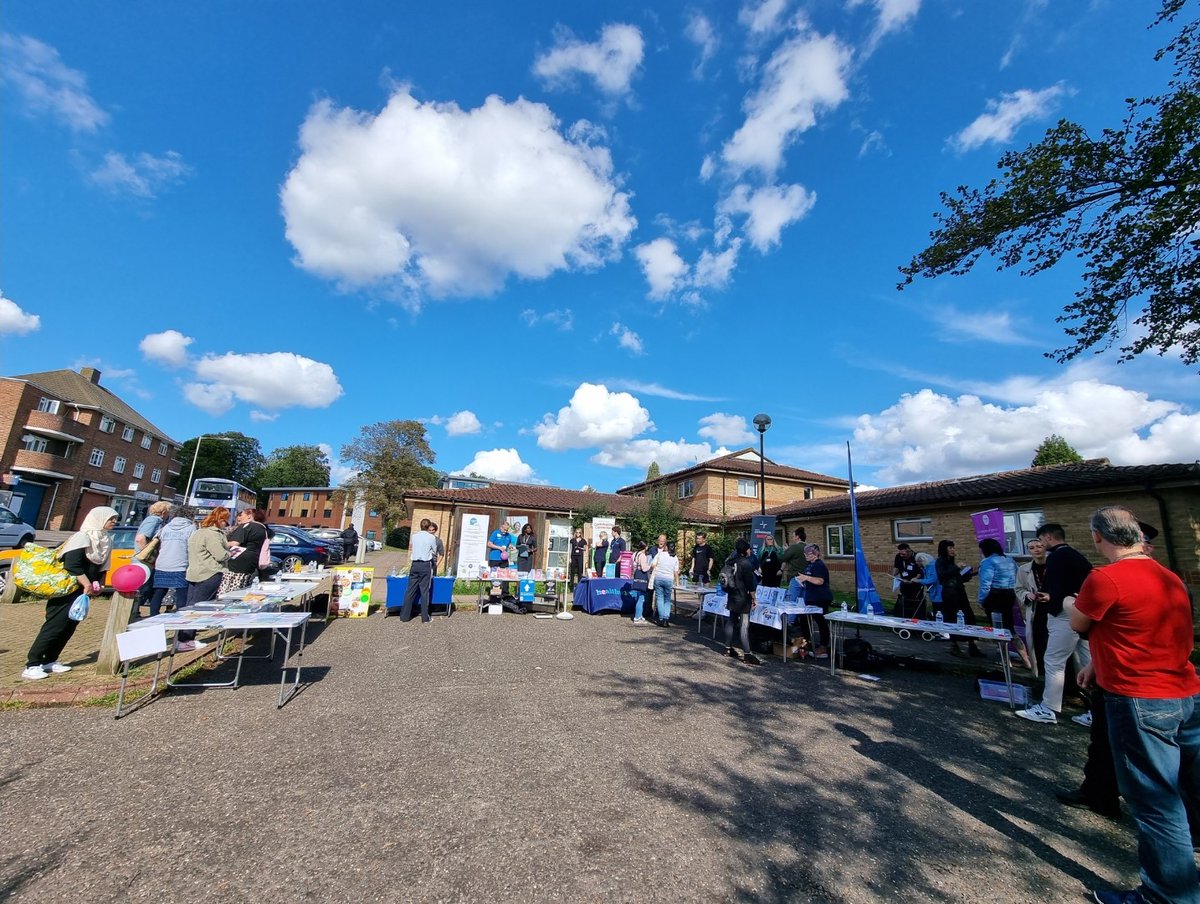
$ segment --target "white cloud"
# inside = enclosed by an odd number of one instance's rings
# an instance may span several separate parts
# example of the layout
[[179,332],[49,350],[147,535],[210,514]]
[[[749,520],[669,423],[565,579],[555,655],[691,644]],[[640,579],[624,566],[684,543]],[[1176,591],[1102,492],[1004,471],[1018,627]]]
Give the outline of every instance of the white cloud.
[[922,0],[852,0],[848,5],[853,8],[870,2],[877,12],[877,19],[873,30],[867,42],[866,53],[872,52],[883,38],[889,34],[902,28],[917,15]]
[[210,414],[218,415],[230,409],[237,400],[272,411],[290,407],[325,408],[344,393],[331,366],[293,353],[278,352],[256,354],[241,354],[229,353],[219,356],[205,356],[195,363],[194,371],[201,382],[184,384],[184,393],[188,401]]
[[635,248],[634,253],[642,268],[643,274],[650,287],[649,297],[656,299],[665,298],[686,282],[688,274],[688,266],[678,253],[677,246],[673,240],[660,237]]
[[259,422],[272,422],[278,419],[279,415],[276,411],[275,413],[270,413],[258,410],[251,410],[249,416],[252,421]]
[[385,282],[438,296],[493,293],[511,276],[539,280],[561,270],[596,267],[616,258],[636,223],[626,193],[619,191],[608,149],[588,143],[588,130],[572,130],[572,138],[564,137],[549,107],[522,99],[509,103],[493,95],[477,108],[466,112],[454,104],[420,103],[401,88],[377,116],[337,107],[326,101],[313,106],[301,129],[301,155],[280,192],[287,237],[297,251],[297,264],[307,270],[354,285]]
[[39,315],[28,313],[13,301],[7,298],[0,291],[0,335],[10,334],[15,335],[22,335],[35,331],[40,328],[40,319]]
[[577,73],[590,77],[602,92],[614,96],[626,94],[644,56],[644,43],[640,30],[634,26],[626,24],[609,24],[602,29],[599,39],[592,43],[577,40],[568,32],[564,31],[557,36],[555,47],[535,60],[533,72],[549,85],[567,85]]
[[[944,307],[935,316],[940,329],[935,337],[943,341],[951,341],[957,338],[1016,346],[1042,346],[1045,339],[1021,333],[1010,312],[1005,311],[995,312],[976,311],[972,312],[959,311],[951,307]],[[1041,332],[1031,327],[1031,332]]]
[[779,25],[783,14],[786,9],[788,0],[752,0],[743,5],[739,10],[738,21],[753,34],[772,33]]
[[520,315],[527,325],[531,327],[540,323],[545,323],[553,326],[562,331],[569,331],[573,329],[574,319],[572,309],[567,308],[540,312],[533,309],[523,309]]
[[482,426],[477,416],[469,410],[463,410],[454,414],[446,421],[445,428],[448,436],[458,436],[476,434],[481,432]]
[[90,95],[85,74],[65,66],[56,48],[28,36],[4,33],[0,35],[0,80],[13,87],[28,111],[36,115],[47,115],[76,132],[94,132],[108,123],[110,117]]
[[692,282],[694,286],[701,288],[722,288],[728,284],[736,264],[741,245],[741,239],[733,239],[727,248],[719,252],[705,250],[696,264],[694,276]]
[[561,408],[555,417],[547,413],[534,429],[539,447],[552,451],[604,446],[629,440],[653,427],[649,413],[634,396],[624,392],[610,392],[605,385],[582,383],[576,389],[568,405]]
[[139,344],[139,348],[145,358],[174,367],[180,367],[186,364],[188,359],[188,347],[193,343],[194,339],[185,335],[174,329],[146,335]]
[[728,454],[729,450],[722,448],[713,450],[709,443],[689,443],[682,439],[678,441],[637,440],[605,446],[590,459],[593,463],[610,467],[629,467],[646,468],[653,462],[657,462],[662,472],[667,473],[721,455]]
[[721,413],[715,413],[700,419],[701,428],[697,431],[699,435],[722,445],[743,445],[754,440],[757,435],[749,429],[744,416]]
[[1046,117],[1053,109],[1057,100],[1071,91],[1061,82],[1053,86],[1037,91],[1022,88],[1012,93],[1004,93],[999,100],[989,100],[986,105],[987,112],[976,118],[971,124],[949,139],[950,145],[960,152],[972,150],[988,143],[1003,144],[1009,142],[1017,130],[1028,121]]
[[718,214],[741,214],[747,217],[744,230],[752,246],[757,250],[764,253],[780,243],[780,237],[783,229],[806,215],[812,209],[817,196],[800,185],[768,185],[755,190],[744,184],[738,184],[718,205]]
[[685,37],[697,46],[700,54],[693,68],[693,76],[697,78],[702,77],[704,68],[715,54],[719,45],[717,36],[710,20],[704,15],[697,11],[690,11],[684,30]]
[[90,181],[116,195],[125,195],[152,200],[163,190],[181,181],[193,172],[176,151],[169,151],[161,157],[142,152],[129,159],[117,152],[109,152],[104,155],[103,163],[89,173]]
[[458,475],[468,475],[473,474],[502,481],[530,482],[534,480],[534,469],[522,460],[516,448],[496,449],[476,452],[472,461],[460,469],[451,473]]
[[677,390],[654,383],[649,383],[633,380],[618,378],[619,379],[605,380],[605,384],[617,390],[624,390],[652,396],[676,400],[687,401],[718,402],[724,400],[719,397],[706,396]]
[[623,325],[617,324],[612,327],[610,334],[618,336],[618,341],[620,346],[636,356],[640,356],[644,353],[643,342],[639,335]]
[[849,96],[846,80],[852,53],[833,36],[822,36],[806,30],[783,42],[765,65],[761,85],[742,103],[747,119],[722,148],[722,160],[733,173],[738,174],[754,169],[771,179],[782,164],[783,152],[799,134],[815,125],[817,112],[835,108]]
[[953,398],[927,389],[902,396],[898,402],[878,414],[858,417],[854,431],[856,459],[881,466],[877,476],[885,484],[904,483],[1027,467],[1041,441],[1052,432],[1061,435],[1086,458],[1108,457],[1115,465],[1194,460],[1200,444],[1200,414],[1184,412],[1177,403],[1151,399],[1147,394],[1092,380],[1078,380],[1062,385],[1049,385],[1037,390],[1029,403],[1013,405],[991,404],[970,393]]

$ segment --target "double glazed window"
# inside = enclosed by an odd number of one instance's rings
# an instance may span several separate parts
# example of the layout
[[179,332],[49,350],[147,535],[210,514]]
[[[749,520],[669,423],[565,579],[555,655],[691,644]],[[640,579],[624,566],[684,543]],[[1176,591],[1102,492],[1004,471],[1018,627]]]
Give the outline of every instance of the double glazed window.
[[828,556],[853,556],[854,550],[852,522],[835,525],[827,525],[825,530],[826,536],[826,552]]

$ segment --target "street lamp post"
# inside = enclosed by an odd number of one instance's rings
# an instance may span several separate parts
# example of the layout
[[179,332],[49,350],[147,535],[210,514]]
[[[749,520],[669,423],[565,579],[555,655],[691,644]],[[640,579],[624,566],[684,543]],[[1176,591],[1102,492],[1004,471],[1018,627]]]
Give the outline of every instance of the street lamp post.
[[760,482],[759,486],[760,502],[760,515],[765,516],[765,456],[764,452],[765,440],[765,433],[772,423],[770,416],[761,412],[754,417],[753,422],[760,435]]
[[[198,436],[187,481],[183,489],[183,493],[186,503],[189,497],[200,447],[202,440],[207,436],[202,434]],[[228,437],[213,435],[207,435],[208,439],[224,441],[233,441],[234,437]]]

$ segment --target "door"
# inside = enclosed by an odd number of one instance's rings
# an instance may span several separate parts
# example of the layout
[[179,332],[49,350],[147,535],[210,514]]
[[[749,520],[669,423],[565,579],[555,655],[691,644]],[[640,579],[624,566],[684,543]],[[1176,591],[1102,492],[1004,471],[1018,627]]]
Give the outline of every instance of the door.
[[569,543],[571,532],[571,522],[564,518],[547,518],[547,559],[546,564],[548,568],[562,568],[565,574],[569,564]]

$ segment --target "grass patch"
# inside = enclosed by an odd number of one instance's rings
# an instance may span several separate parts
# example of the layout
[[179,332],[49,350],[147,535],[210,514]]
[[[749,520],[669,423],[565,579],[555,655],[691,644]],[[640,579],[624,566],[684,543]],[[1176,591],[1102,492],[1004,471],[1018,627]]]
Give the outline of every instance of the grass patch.
[[[205,657],[197,659],[174,672],[171,677],[178,681],[195,675],[205,667]],[[119,693],[115,691],[84,701],[82,705],[92,707],[115,707]],[[128,688],[125,698],[125,704],[134,703],[146,696],[149,692],[149,688],[139,688]],[[130,670],[131,679],[140,673],[146,676],[150,675],[150,663]],[[165,676],[160,676],[160,681],[165,682]]]
[[0,703],[0,711],[15,711],[30,708],[31,704],[27,701],[21,700],[7,700]]

